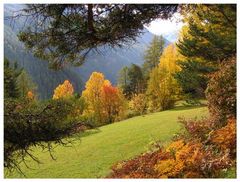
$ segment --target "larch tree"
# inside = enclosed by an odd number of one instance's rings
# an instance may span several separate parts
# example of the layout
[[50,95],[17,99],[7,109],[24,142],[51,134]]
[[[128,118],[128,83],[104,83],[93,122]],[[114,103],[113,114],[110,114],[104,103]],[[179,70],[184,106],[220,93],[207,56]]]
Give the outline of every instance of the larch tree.
[[69,80],[65,80],[63,84],[61,84],[57,87],[56,88],[54,91],[53,99],[67,98],[71,98],[69,97],[73,96],[74,90],[73,86],[70,82]]
[[89,114],[92,114],[93,116],[97,121],[98,122],[102,122],[103,118],[101,104],[102,106],[102,87],[105,85],[109,85],[111,84],[109,80],[105,80],[105,78],[103,74],[99,72],[93,72],[90,77],[88,81],[86,82],[85,89],[82,93],[82,97],[83,97],[87,104],[87,108],[86,112]]
[[89,79],[86,83],[85,89],[82,94],[82,98],[85,100],[87,107],[86,111],[85,111],[87,115],[94,118],[95,122],[97,122],[96,124],[100,125],[106,123],[111,123],[120,118],[124,115],[125,107],[125,98],[121,90],[116,87],[112,86],[109,80],[106,80],[103,74],[98,72],[93,72]]
[[173,44],[170,44],[169,46],[165,48],[160,60],[158,67],[154,68],[150,74],[150,78],[148,82],[147,94],[149,98],[149,109],[152,110],[165,110],[173,107],[179,96],[180,92],[180,88],[173,76],[173,74],[180,70],[176,63],[178,54],[176,48]]

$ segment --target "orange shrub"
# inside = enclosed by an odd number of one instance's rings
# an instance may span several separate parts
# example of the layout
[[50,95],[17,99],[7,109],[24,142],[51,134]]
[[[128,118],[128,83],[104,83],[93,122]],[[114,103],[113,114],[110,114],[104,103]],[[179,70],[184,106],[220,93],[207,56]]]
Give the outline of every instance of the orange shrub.
[[174,151],[175,152],[179,150],[185,145],[183,140],[179,140],[172,142],[166,149],[167,153],[168,152]]
[[26,98],[30,100],[34,100],[35,97],[32,91],[28,91],[27,94]]
[[172,142],[166,149],[160,149],[154,152],[150,153],[143,154],[133,159],[116,164],[112,168],[112,173],[107,177],[114,178],[203,178],[218,177],[221,171],[222,170],[230,167],[235,164],[229,157],[228,153],[224,152],[217,153],[212,146],[208,146],[208,148],[198,140],[193,140],[188,142],[181,140]]
[[158,172],[159,177],[163,176],[167,176],[172,178],[181,177],[183,176],[181,175],[191,170],[195,170],[195,175],[197,172],[200,176],[199,171],[199,166],[204,155],[203,154],[204,152],[202,148],[202,144],[198,142],[192,142],[184,144],[184,140],[179,140],[170,144],[170,146],[165,150],[170,152],[174,150],[173,157],[173,159],[169,159],[161,161],[155,166],[155,168]]
[[218,146],[223,150],[231,149],[230,150],[230,152],[233,154],[237,153],[236,152],[236,119],[229,119],[227,125],[219,129],[214,131],[211,135],[211,139],[210,139],[212,143],[217,145]]

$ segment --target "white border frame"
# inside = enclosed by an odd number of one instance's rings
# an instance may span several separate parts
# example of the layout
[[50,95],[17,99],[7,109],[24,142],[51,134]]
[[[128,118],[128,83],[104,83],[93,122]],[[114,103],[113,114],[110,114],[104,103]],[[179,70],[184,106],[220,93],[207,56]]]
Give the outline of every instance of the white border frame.
[[[3,70],[4,48],[4,23],[3,18],[4,8],[4,4],[12,4],[35,3],[47,3],[51,4],[60,3],[74,3],[78,4],[83,3],[130,3],[135,4],[139,3],[144,4],[154,3],[158,4],[177,3],[181,4],[188,3],[195,3],[226,4],[237,4],[237,28],[239,24],[240,10],[240,1],[238,4],[236,0],[207,0],[203,1],[199,0],[169,0],[169,2],[162,0],[140,0],[142,1],[136,0],[96,0],[85,0],[87,1],[79,0],[60,0],[56,1],[52,0],[38,0],[37,2],[32,0],[3,0],[0,4],[0,23],[1,21],[0,30],[0,38],[1,42],[0,47],[1,47],[0,52],[0,58],[1,62],[0,71],[1,75],[0,86],[0,116],[1,120],[0,127],[0,137],[1,135],[0,144],[0,149],[1,153],[0,158],[1,163],[0,166],[0,180],[9,181],[9,180],[14,181],[43,181],[41,180],[48,181],[77,181],[75,180],[82,181],[119,181],[117,182],[126,181],[146,181],[150,182],[157,181],[165,179],[66,179],[9,179],[4,179],[3,158],[3,100]],[[236,181],[240,178],[239,150],[237,153],[237,179],[195,179],[193,180],[199,182],[204,180],[211,181]],[[240,57],[239,52],[239,29],[237,29],[237,61]],[[237,149],[240,144],[240,139],[238,134],[240,127],[239,123],[237,123]],[[239,75],[240,65],[238,62],[237,67],[237,90],[239,89],[238,82],[239,84]],[[193,179],[167,179],[169,181],[192,181]],[[237,107],[237,119],[240,117],[239,107]],[[237,106],[239,105],[239,94],[237,91]]]

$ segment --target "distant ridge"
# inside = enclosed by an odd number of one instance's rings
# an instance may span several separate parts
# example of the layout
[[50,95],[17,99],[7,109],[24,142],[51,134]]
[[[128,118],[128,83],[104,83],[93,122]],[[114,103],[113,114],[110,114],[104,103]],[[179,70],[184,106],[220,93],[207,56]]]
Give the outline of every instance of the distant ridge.
[[[47,99],[52,97],[53,91],[55,87],[61,83],[66,79],[70,80],[73,84],[75,91],[76,92],[80,93],[84,87],[84,84],[88,79],[90,75],[93,71],[99,71],[104,73],[105,77],[110,80],[113,84],[117,84],[117,78],[119,70],[124,66],[128,66],[132,63],[140,65],[144,62],[144,52],[151,41],[154,35],[145,29],[143,34],[139,37],[138,37],[136,42],[129,47],[118,48],[114,49],[109,48],[101,49],[102,54],[92,53],[89,55],[84,64],[80,67],[71,67],[65,68],[60,71],[55,71],[48,69],[48,63],[39,59],[34,57],[31,53],[25,49],[23,44],[17,39],[17,34],[23,25],[24,21],[20,19],[16,19],[13,23],[5,17],[12,15],[12,12],[18,10],[24,6],[22,5],[5,4],[4,7],[4,56],[13,61],[17,61],[19,65],[25,69],[30,75],[35,83],[37,84],[39,97],[41,99]],[[170,42],[166,40],[166,44],[169,44]]]

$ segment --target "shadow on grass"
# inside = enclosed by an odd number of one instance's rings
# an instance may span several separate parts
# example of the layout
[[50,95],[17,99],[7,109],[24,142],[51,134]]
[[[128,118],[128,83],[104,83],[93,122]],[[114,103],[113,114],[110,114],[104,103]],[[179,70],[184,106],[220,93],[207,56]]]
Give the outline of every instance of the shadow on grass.
[[91,130],[87,130],[83,132],[76,134],[75,138],[80,138],[87,137],[87,136],[96,134],[102,131],[99,129],[89,129]]
[[178,106],[168,111],[173,111],[188,110],[198,108],[205,107],[208,105],[202,104],[200,105],[195,106],[197,105],[193,106],[195,105],[190,105]]

